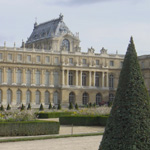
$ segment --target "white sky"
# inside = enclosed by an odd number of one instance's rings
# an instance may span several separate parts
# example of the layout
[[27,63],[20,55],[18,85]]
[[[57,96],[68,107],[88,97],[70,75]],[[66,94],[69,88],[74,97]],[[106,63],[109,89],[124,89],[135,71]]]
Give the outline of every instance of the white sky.
[[35,21],[35,17],[37,17],[37,22],[41,23],[58,17],[61,12],[64,16],[64,21],[69,28],[73,33],[79,32],[80,36],[81,44],[80,44],[82,52],[86,52],[88,48],[92,47],[95,48],[95,52],[98,53],[102,47],[108,49],[108,53],[115,53],[117,49],[120,54],[125,54],[129,41],[131,35],[133,36],[136,48],[138,55],[150,54],[150,0],[0,0],[0,46],[3,46],[5,40],[8,46],[12,47],[15,41],[18,47],[21,45],[22,39],[27,40],[27,37],[29,37],[33,29],[33,25]]

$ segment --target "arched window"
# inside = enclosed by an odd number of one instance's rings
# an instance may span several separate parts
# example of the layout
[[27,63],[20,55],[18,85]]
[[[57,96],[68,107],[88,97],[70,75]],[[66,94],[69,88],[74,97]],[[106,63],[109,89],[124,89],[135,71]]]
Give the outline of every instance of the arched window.
[[54,96],[53,99],[54,105],[58,105],[58,92],[54,92]]
[[58,72],[54,72],[54,86],[58,86],[59,84],[59,76]]
[[62,48],[67,51],[70,51],[70,44],[69,40],[65,39],[62,41]]
[[2,104],[2,90],[0,90],[0,104]]
[[7,74],[7,82],[8,84],[12,84],[12,70],[10,69],[8,69]]
[[0,85],[2,82],[2,69],[0,69]]
[[49,76],[50,74],[47,70],[45,73],[45,85],[48,86],[49,86]]
[[31,71],[29,70],[27,70],[26,75],[26,82],[27,86],[30,86],[31,84]]
[[83,95],[82,99],[83,105],[87,105],[88,104],[89,96],[88,98],[88,93],[84,92],[86,93],[83,93]]
[[39,87],[40,83],[40,71],[37,70],[36,73],[36,85],[38,85]]
[[37,90],[36,93],[36,104],[40,104],[41,99],[41,95],[40,91]]
[[22,72],[19,68],[17,71],[17,84],[21,84],[22,82]]
[[45,93],[45,105],[48,105],[50,102],[50,94],[47,90]]
[[11,104],[12,100],[12,92],[9,88],[7,91],[7,104]]
[[73,72],[69,71],[69,85],[73,85]]
[[109,77],[109,88],[114,88],[114,76],[111,74]]
[[75,95],[72,91],[69,95],[69,103],[75,104]]
[[82,86],[86,86],[86,77],[87,79],[86,73],[82,73]]
[[17,90],[17,102],[15,103],[20,104],[21,104],[22,98],[22,92],[19,90]]
[[102,100],[101,94],[99,93],[97,94],[96,95],[96,105],[99,105]]
[[112,102],[113,101],[115,97],[114,94],[110,93],[109,96],[109,101]]
[[95,86],[98,87],[99,87],[100,83],[99,80],[100,82],[100,78],[99,73],[96,73],[95,78]]
[[30,90],[27,90],[26,95],[26,104],[29,104],[31,101],[31,94]]

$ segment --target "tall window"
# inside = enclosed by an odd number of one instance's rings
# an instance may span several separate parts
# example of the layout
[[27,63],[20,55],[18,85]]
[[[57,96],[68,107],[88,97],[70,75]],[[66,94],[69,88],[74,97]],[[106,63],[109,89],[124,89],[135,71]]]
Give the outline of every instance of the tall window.
[[96,64],[98,67],[99,63],[99,60],[96,60]]
[[69,85],[73,85],[73,72],[69,71]]
[[102,100],[101,95],[99,92],[96,96],[96,105],[99,105]]
[[31,55],[27,55],[27,62],[31,62]]
[[72,91],[69,95],[69,103],[75,104],[75,95]]
[[109,77],[109,88],[114,88],[114,76],[111,74]]
[[12,70],[10,69],[8,69],[7,74],[7,82],[8,84],[12,84]]
[[86,65],[86,59],[83,59],[82,61],[83,65]]
[[58,105],[58,92],[54,92],[54,96],[53,99],[54,105]]
[[3,58],[3,54],[1,52],[0,54],[0,60],[4,59]]
[[20,61],[18,62],[22,61],[22,56],[23,55],[19,54],[17,56],[17,61]]
[[45,73],[45,85],[48,86],[49,86],[49,80],[50,74],[47,70]]
[[113,101],[115,97],[114,94],[110,93],[109,96],[109,101],[112,102]]
[[22,94],[23,93],[19,90],[17,90],[17,102],[15,103],[20,104],[21,104]]
[[2,104],[2,90],[0,90],[0,104]]
[[36,85],[38,85],[39,87],[40,83],[40,71],[37,70],[36,73]]
[[64,50],[69,51],[70,51],[70,44],[69,40],[65,39],[62,41],[62,46]]
[[54,72],[54,86],[58,86],[59,84],[59,76],[58,72]]
[[114,66],[114,61],[110,61],[110,66]]
[[29,104],[31,101],[31,92],[28,90],[27,89],[26,96],[26,104]]
[[100,82],[99,84],[100,81],[100,78],[99,73],[96,73],[95,78],[95,86],[98,87],[100,86]]
[[45,63],[49,63],[50,61],[50,60],[49,56],[46,56],[45,59]]
[[22,82],[22,72],[19,68],[17,71],[17,84],[21,84]]
[[31,71],[29,70],[27,70],[26,75],[26,82],[27,86],[30,86],[31,84]]
[[39,64],[40,60],[40,56],[37,56],[36,58],[36,62],[38,62]]
[[36,104],[40,104],[41,98],[40,90],[39,92],[37,89],[36,94]]
[[87,105],[88,103],[88,98],[89,100],[88,95],[85,91],[85,93],[83,93],[82,101],[83,105]]
[[86,86],[86,82],[87,76],[86,78],[86,73],[82,73],[82,86]]
[[12,61],[12,54],[8,54],[8,58],[7,56],[8,61]]
[[11,104],[12,100],[12,92],[9,88],[7,91],[7,104]]
[[59,64],[59,60],[58,57],[55,57],[54,60],[54,64],[58,65]]
[[69,58],[69,64],[72,65],[73,65],[73,58]]
[[0,85],[2,82],[2,69],[0,69]]
[[50,94],[47,90],[45,93],[45,105],[48,105],[50,102]]

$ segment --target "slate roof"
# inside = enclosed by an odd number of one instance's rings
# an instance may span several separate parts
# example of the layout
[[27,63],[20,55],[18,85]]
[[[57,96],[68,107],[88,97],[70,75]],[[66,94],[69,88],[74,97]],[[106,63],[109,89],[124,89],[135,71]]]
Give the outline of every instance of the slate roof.
[[54,19],[47,22],[42,23],[38,25],[37,24],[37,23],[34,24],[34,28],[32,33],[30,37],[29,38],[26,43],[32,43],[39,40],[50,38],[57,37],[61,35],[66,33],[70,33],[72,34],[69,29],[65,24],[63,21],[63,17],[61,14],[58,19]]

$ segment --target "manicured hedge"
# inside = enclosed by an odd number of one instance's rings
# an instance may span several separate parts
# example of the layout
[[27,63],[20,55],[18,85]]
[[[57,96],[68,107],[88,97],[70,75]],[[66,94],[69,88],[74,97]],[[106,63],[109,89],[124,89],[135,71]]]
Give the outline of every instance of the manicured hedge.
[[0,122],[0,136],[26,136],[37,135],[41,135],[58,134],[59,132],[59,126],[60,128],[59,122],[49,121],[26,121],[22,122]]
[[82,116],[77,116],[77,115],[75,116],[68,116],[60,117],[59,120],[61,125],[72,125],[72,124],[76,126],[105,126],[107,122],[108,116],[84,116],[86,115]]
[[45,112],[43,113],[37,113],[38,118],[57,118],[65,116],[69,116],[74,112]]

